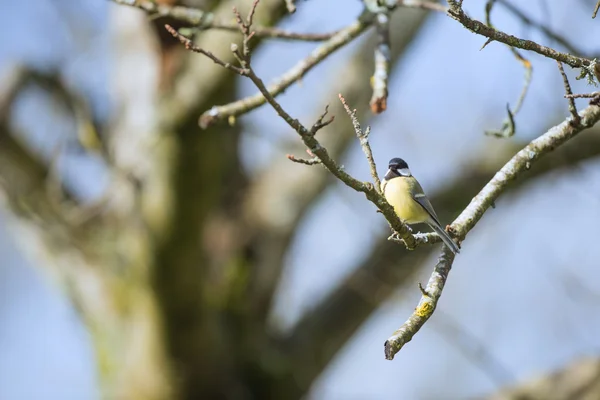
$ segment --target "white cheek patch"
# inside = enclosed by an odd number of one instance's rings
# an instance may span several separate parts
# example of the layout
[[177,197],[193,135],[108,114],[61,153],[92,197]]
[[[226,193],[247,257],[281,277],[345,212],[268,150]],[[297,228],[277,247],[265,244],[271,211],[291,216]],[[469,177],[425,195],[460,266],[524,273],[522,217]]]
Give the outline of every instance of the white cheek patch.
[[409,169],[407,168],[401,168],[403,169],[399,169],[398,172],[401,176],[405,176],[407,177],[412,176],[412,175]]

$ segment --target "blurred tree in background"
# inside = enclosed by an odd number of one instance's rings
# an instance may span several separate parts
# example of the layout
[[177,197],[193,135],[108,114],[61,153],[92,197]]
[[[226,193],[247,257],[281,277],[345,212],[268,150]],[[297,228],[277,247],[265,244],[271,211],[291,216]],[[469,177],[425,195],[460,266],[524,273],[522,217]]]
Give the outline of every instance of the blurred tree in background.
[[[347,275],[334,282],[331,291],[302,314],[291,328],[283,328],[276,318],[277,298],[293,245],[308,216],[333,184],[332,176],[320,166],[303,166],[285,159],[286,152],[302,158],[306,148],[295,132],[277,122],[272,111],[273,128],[285,131],[275,158],[244,152],[244,132],[253,130],[252,123],[242,117],[248,110],[239,93],[241,78],[202,55],[189,52],[163,28],[167,23],[222,60],[237,66],[230,44],[244,45],[231,10],[234,5],[244,17],[253,5],[247,0],[170,0],[116,0],[110,11],[110,117],[102,117],[90,99],[65,79],[66,72],[23,64],[6,67],[0,93],[0,192],[26,253],[56,276],[90,332],[103,397],[110,399],[231,399],[302,398],[367,319],[405,283],[414,296],[418,271],[435,263],[429,256],[438,246],[423,245],[413,251],[384,239],[389,235],[379,227],[362,259]],[[391,1],[388,6],[365,0],[360,16],[340,30],[298,33],[276,27],[297,16],[289,10],[306,7],[305,1],[262,0],[255,12],[251,48],[256,55],[269,40],[285,40],[287,47],[299,46],[290,70],[274,81],[280,92],[289,85],[300,85],[303,76],[346,44],[351,44],[335,74],[319,84],[319,93],[301,92],[310,98],[314,110],[302,111],[309,128],[328,104],[337,121],[319,133],[319,139],[334,161],[346,158],[358,141],[336,94],[342,93],[363,125],[385,109],[397,93],[387,84],[402,60],[418,71],[420,63],[411,53],[430,14],[441,15],[495,41],[509,43],[517,73],[531,74],[530,52],[541,53],[536,42],[516,41],[486,25],[494,14],[493,3],[540,33],[543,42],[551,40],[560,52],[541,49],[546,62],[563,61],[592,82],[599,73],[592,54],[581,50],[546,25],[533,22],[520,9],[503,0],[464,4],[482,17],[471,20],[454,0],[447,5],[420,1]],[[472,154],[459,173],[429,194],[442,220],[450,223],[513,155],[527,144],[513,123],[521,105],[511,104],[501,129],[495,131],[494,145]],[[22,134],[14,116],[18,96],[33,87],[44,92],[56,110],[75,126],[76,137],[62,138],[52,146]],[[545,378],[532,385],[500,392],[493,398],[600,398],[598,361],[593,360],[566,366],[560,380]],[[506,189],[512,190],[600,155],[600,142],[596,127],[549,153]],[[96,160],[110,179],[100,196],[87,196],[60,161],[74,155]],[[557,128],[573,136],[600,120],[597,94],[578,102],[586,116],[580,121],[573,113]],[[462,347],[467,354],[493,359],[484,343],[480,349],[449,317],[439,316],[447,322],[445,330],[472,342]],[[562,122],[569,103],[558,94],[562,109],[541,116],[547,128]],[[439,57],[438,73],[445,76],[446,63],[468,63],[468,59]],[[241,111],[233,113],[213,106],[239,104]],[[577,15],[590,19],[594,4],[583,2],[588,7]],[[452,151],[447,144],[430,144],[441,154]],[[321,256],[317,250],[309,255],[310,262],[317,262]],[[557,245],[566,233],[556,227]],[[519,100],[532,96],[526,85]],[[446,96],[444,92],[429,92],[428,97]],[[330,235],[327,246],[336,246],[335,236]],[[301,42],[310,42],[310,56]],[[463,239],[471,227],[456,234]],[[89,173],[88,180],[97,180],[97,174]],[[378,159],[381,168],[388,159]]]

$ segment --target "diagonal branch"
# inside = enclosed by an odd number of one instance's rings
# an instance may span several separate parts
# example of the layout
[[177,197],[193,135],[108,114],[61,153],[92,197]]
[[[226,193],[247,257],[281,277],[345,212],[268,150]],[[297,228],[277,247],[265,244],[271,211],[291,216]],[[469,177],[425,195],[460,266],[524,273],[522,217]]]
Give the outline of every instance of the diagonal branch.
[[343,105],[353,124],[356,135],[359,140],[364,153],[369,164],[371,176],[375,185],[375,190],[380,193],[381,182],[378,175],[376,166],[368,139],[370,131],[370,125],[363,131],[356,115],[356,109],[351,110],[344,97],[340,94],[339,98]]
[[[160,112],[158,126],[165,131],[182,129],[182,125],[190,125],[185,129],[196,129],[199,114],[220,102],[224,103],[231,100],[218,97],[224,86],[235,84],[228,70],[219,67],[210,65],[204,57],[197,57],[190,53],[182,53],[181,67],[174,76],[167,91],[161,97],[159,108]],[[263,0],[254,19],[261,22],[261,26],[269,26],[274,25],[285,16],[285,6],[281,0]],[[231,31],[211,29],[195,37],[194,44],[204,49],[216,43],[238,43],[239,29],[236,24],[235,32]],[[212,12],[216,17],[225,19],[231,15],[232,6],[238,4],[240,8],[247,9],[252,2],[240,2],[236,0],[224,0],[217,3],[215,8]],[[233,64],[236,60],[230,52],[220,53],[220,59]],[[254,47],[259,46],[264,38],[256,37]]]
[[[254,303],[257,304],[258,314],[266,317],[272,309],[272,303],[281,274],[285,266],[285,257],[288,249],[301,225],[299,221],[316,205],[331,181],[331,176],[319,168],[300,168],[281,157],[276,157],[253,182],[248,197],[247,214],[261,239],[258,252],[261,260],[251,283]],[[376,43],[376,36],[372,32],[349,59],[344,74],[332,82],[328,95],[322,97],[326,101],[343,92],[348,103],[356,105],[358,119],[366,122],[373,117],[368,105],[371,94],[368,80],[363,78],[370,75],[372,67],[370,56]],[[390,35],[393,43],[391,59],[392,65],[401,62],[405,51],[416,36],[429,14],[418,9],[409,9],[392,14]],[[341,129],[334,135],[324,135],[321,142],[326,147],[333,158],[341,159],[354,142],[351,130]],[[334,101],[329,108],[333,115],[343,114],[343,104]],[[298,143],[298,153],[306,149]],[[397,73],[397,69],[392,68],[391,75]],[[315,108],[322,111],[324,104]],[[293,174],[294,180],[288,179]],[[280,213],[285,208],[285,214]]]
[[572,118],[571,122],[574,124],[579,124],[580,120],[575,103],[574,97],[567,97],[572,95],[572,91],[568,79],[566,75],[563,67],[561,63],[557,61],[558,68],[563,80],[564,88],[565,86],[565,96],[568,100],[569,106],[569,110],[571,114]]
[[[319,158],[322,164],[337,178],[353,189],[364,194],[384,215],[392,227],[402,238],[408,248],[415,248],[416,242],[410,230],[398,217],[391,206],[372,184],[359,181],[350,175],[330,157],[328,152],[315,137],[315,133],[320,127],[307,128],[285,111],[269,91],[263,81],[255,73],[250,64],[250,60],[245,51],[240,52],[236,44],[231,49],[241,63],[242,67],[236,67],[221,61],[215,61],[220,65],[250,79],[258,89],[265,100],[288,125],[297,132],[303,142],[312,154]],[[190,50],[206,55],[207,52],[200,49],[193,45],[189,45]],[[183,42],[182,35],[170,28],[169,32]]]
[[584,130],[594,126],[600,119],[600,106],[590,105],[579,113],[581,120],[580,124],[574,126],[567,120],[552,128],[529,144],[515,155],[503,168],[498,171],[494,177],[481,191],[453,223],[452,227],[459,237],[464,239],[469,231],[473,228],[485,212],[508,186],[510,182],[529,169],[534,162],[544,155],[552,151]]
[[[276,80],[274,84],[269,85],[268,92],[275,98],[294,83],[301,79],[304,75],[338,49],[349,43],[368,29],[375,22],[375,14],[365,10],[354,23],[337,32],[329,39],[318,47],[306,58],[302,60]],[[199,123],[202,128],[206,128],[213,124],[251,111],[265,104],[267,100],[258,92],[257,94],[222,106],[215,106],[201,115]],[[396,5],[389,8],[390,12],[398,7],[417,8],[440,11],[440,5],[433,2],[407,2],[399,1]],[[389,57],[386,57],[387,62],[378,64],[389,68]],[[377,93],[382,92],[378,89]]]
[[586,70],[594,64],[593,60],[564,53],[559,52],[549,47],[541,45],[533,41],[519,38],[497,30],[477,20],[475,20],[466,15],[461,5],[462,3],[455,0],[448,0],[449,7],[448,14],[472,32],[486,37],[493,41],[501,42],[513,47],[531,51],[552,59],[562,62],[574,68],[582,68],[588,76],[592,73]]
[[550,39],[560,45],[571,54],[582,55],[586,53],[576,47],[566,39],[552,30],[542,23],[533,20],[517,7],[507,0],[496,0],[501,4],[509,11],[526,25],[530,26],[538,30]]
[[[368,17],[360,18],[349,26],[336,33],[333,37],[311,52],[308,57],[300,61],[293,67],[279,78],[274,84],[270,85],[267,91],[271,96],[276,97],[301,78],[313,68],[337,50],[350,42],[361,34],[371,25],[373,18],[368,14],[364,14]],[[253,110],[265,104],[266,102],[265,98],[260,92],[254,95],[223,106],[215,106],[201,115],[200,120],[200,126],[205,128],[219,121],[225,120],[230,117],[235,117]]]
[[[600,106],[591,105],[580,113],[580,124],[572,124],[569,119],[552,128],[519,151],[511,160],[502,167],[471,202],[451,225],[451,229],[460,239],[464,239],[468,233],[482,217],[485,212],[506,189],[510,183],[530,168],[531,164],[547,153],[552,151],[582,131],[591,127],[600,120]],[[436,307],[454,260],[454,255],[445,247],[432,274],[416,309],[406,322],[385,342],[385,352],[386,358],[391,360],[394,356],[419,330],[432,315]]]
[[[399,286],[413,286],[415,272],[420,270],[434,248],[428,245],[417,251],[407,251],[401,246],[390,245],[382,236],[377,242],[369,254],[365,255],[357,268],[338,284],[336,288],[310,310],[304,314],[288,336],[283,341],[282,347],[290,352],[293,364],[303,371],[314,365],[316,359],[320,368],[325,368],[327,364],[373,312],[388,298],[396,292]],[[447,219],[461,210],[465,205],[502,165],[495,162],[490,165],[488,154],[482,154],[480,158],[472,163],[471,167],[441,190],[430,197],[442,219]],[[595,128],[590,134],[580,136],[562,146],[555,152],[542,159],[526,174],[507,188],[508,191],[515,191],[537,179],[541,179],[549,173],[557,170],[570,168],[586,160],[600,156],[600,132]],[[497,144],[493,149],[496,160],[505,159],[522,146],[516,146],[507,142],[501,149]]]

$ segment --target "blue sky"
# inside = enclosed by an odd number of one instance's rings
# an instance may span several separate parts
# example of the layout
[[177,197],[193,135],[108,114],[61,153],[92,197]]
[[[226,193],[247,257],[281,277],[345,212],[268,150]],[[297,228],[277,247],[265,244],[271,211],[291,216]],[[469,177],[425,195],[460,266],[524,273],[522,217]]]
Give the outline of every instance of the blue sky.
[[[488,363],[467,358],[459,340],[447,328],[449,320],[481,342],[507,373],[499,382],[505,385],[565,364],[577,357],[600,354],[600,319],[594,317],[600,297],[596,224],[600,216],[600,162],[591,161],[576,169],[554,174],[515,193],[502,197],[470,234],[454,266],[437,313],[392,363],[383,359],[382,342],[406,319],[419,298],[416,282],[424,282],[431,271],[423,270],[411,285],[402,288],[371,317],[315,384],[310,397],[317,399],[440,399],[459,399],[496,390],[499,383]],[[430,19],[399,65],[390,86],[389,111],[372,121],[372,146],[382,174],[387,159],[401,155],[429,193],[455,177],[474,160],[499,146],[498,141],[482,134],[484,130],[501,126],[507,101],[514,105],[523,81],[523,71],[505,46],[494,42],[480,52],[484,39],[471,33],[441,14]],[[86,331],[52,279],[15,241],[7,214],[0,214],[0,320],[0,398],[49,399],[97,399],[92,353]],[[13,15],[0,30],[20,33],[0,42],[0,66],[26,62],[47,69],[59,68],[70,83],[92,99],[93,107],[105,116],[111,115],[107,88],[110,75],[109,41],[110,5],[102,0],[63,1],[31,0],[24,2],[0,2],[0,12]],[[388,228],[361,196],[335,183],[308,216],[290,252],[276,311],[276,319],[288,327],[362,260],[372,243]],[[531,139],[568,115],[555,62],[527,53],[534,66],[532,86],[517,120],[517,140]],[[243,117],[250,127],[242,142],[241,154],[261,155],[245,161],[249,173],[257,173],[272,159],[283,156],[276,143],[296,139],[268,106]],[[63,135],[72,134],[73,126],[56,112],[40,92],[30,91],[19,100],[15,122],[35,145],[47,150]],[[546,11],[540,2],[527,2],[526,10],[588,51],[598,50],[589,38],[600,36],[600,27],[583,3],[549,1]],[[283,106],[299,118],[311,118],[327,93],[325,82],[332,81],[343,69],[349,47],[306,76],[301,83],[280,96]],[[360,3],[329,0],[300,2],[298,13],[286,21],[285,27],[299,31],[330,30],[348,24],[360,11]],[[276,78],[315,45],[271,42],[255,54],[255,67],[266,81]],[[90,198],[102,193],[105,178],[97,161],[72,156],[63,167],[68,177]],[[554,45],[533,30],[525,28],[498,6],[493,21],[499,29]],[[368,169],[358,146],[354,147],[343,161],[350,173],[368,180]],[[484,0],[466,4],[473,17],[483,18]],[[561,236],[561,245],[556,247],[555,226],[558,220],[563,230],[577,234]],[[240,81],[240,97],[256,92],[248,81]],[[583,82],[571,79],[575,92],[591,91]],[[319,252],[318,262],[309,256]]]

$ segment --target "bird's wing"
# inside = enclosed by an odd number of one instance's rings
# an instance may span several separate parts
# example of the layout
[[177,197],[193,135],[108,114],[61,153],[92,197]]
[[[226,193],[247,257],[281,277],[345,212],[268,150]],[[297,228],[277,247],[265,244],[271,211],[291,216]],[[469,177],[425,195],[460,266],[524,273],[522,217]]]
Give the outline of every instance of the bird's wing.
[[415,182],[415,185],[413,193],[413,199],[424,208],[427,212],[438,225],[441,226],[441,224],[428,198],[424,193],[422,188],[418,182]]

